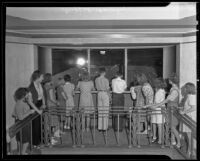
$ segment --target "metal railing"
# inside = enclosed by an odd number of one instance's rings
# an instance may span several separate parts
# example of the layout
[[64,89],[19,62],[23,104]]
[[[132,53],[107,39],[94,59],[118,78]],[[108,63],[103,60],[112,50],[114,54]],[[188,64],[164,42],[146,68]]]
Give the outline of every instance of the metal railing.
[[[33,148],[32,143],[32,129],[33,131],[32,126],[32,121],[38,117],[39,117],[39,114],[35,113],[33,114],[32,114],[27,117],[23,120],[18,122],[11,126],[8,130],[8,134],[11,140],[12,139],[19,133],[20,137],[19,140],[19,144],[18,148],[20,149],[17,149],[19,154],[21,155],[22,153],[22,131],[25,126],[30,125],[30,131],[31,129],[30,133],[31,137],[30,138],[30,150],[34,149]],[[8,154],[13,154],[12,150],[10,149],[12,148],[7,148],[9,149]]]

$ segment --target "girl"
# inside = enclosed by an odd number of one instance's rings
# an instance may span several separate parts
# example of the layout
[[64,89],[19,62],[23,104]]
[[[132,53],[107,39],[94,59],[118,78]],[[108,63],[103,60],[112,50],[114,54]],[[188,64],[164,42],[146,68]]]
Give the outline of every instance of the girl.
[[68,98],[66,100],[66,117],[67,117],[65,121],[65,125],[64,128],[66,129],[70,129],[70,125],[71,121],[70,112],[73,110],[74,106],[74,95],[75,95],[74,91],[75,87],[74,84],[71,83],[71,76],[69,75],[65,75],[64,77],[65,83],[64,87],[63,85],[64,92],[67,97],[64,98]]
[[[187,115],[196,122],[196,92],[195,85],[192,83],[189,82],[187,83],[183,86],[185,90],[185,98],[186,98],[183,108],[183,110],[179,112],[182,114],[186,114]],[[187,133],[188,141],[187,154],[189,158],[191,154],[191,140],[192,142],[191,137],[191,131],[187,126],[183,124],[183,132],[186,132]],[[194,155],[195,155],[195,151],[196,145],[194,145],[193,154]]]
[[[176,75],[177,74],[172,74],[170,78],[169,77],[169,82],[172,86],[170,90],[170,92],[166,99],[161,102],[157,104],[152,105],[148,105],[145,107],[151,107],[153,109],[160,107],[166,103],[167,103],[167,108],[169,116],[169,125],[172,125],[171,128],[172,145],[176,145],[179,149],[181,146],[179,133],[176,128],[177,127],[179,123],[177,119],[177,118],[172,115],[171,114],[171,109],[175,110],[178,109],[179,97],[179,90],[178,85],[177,87],[179,81]],[[172,122],[170,121],[173,120]],[[176,137],[176,141],[175,140]],[[177,141],[177,143],[175,142]],[[167,137],[168,139],[168,136]]]
[[[85,129],[85,124],[86,126],[86,130],[89,131],[90,125],[90,114],[94,112],[94,106],[92,94],[92,90],[95,90],[93,81],[90,80],[89,74],[88,72],[84,72],[82,76],[82,80],[78,82],[77,89],[81,90],[80,91],[80,100],[79,105],[80,109],[83,109],[85,114],[82,119],[82,126],[83,132]],[[85,122],[85,116],[86,118],[86,125]]]
[[[46,104],[49,109],[51,109],[55,108],[60,104],[56,101],[55,96],[55,90],[52,84],[52,75],[50,73],[46,73],[44,76],[43,85],[44,83],[44,90],[46,98]],[[59,125],[58,116],[54,114],[55,115],[50,115],[50,124],[54,137],[51,137],[51,144],[55,144],[57,141],[53,138],[56,137],[60,137],[59,132]]]
[[[28,104],[27,100],[29,96],[29,92],[27,88],[18,88],[14,94],[16,102],[14,110],[12,115],[15,119],[15,122],[18,122],[24,120],[26,117],[35,112],[35,110],[31,110]],[[27,155],[28,153],[26,151],[30,142],[31,136],[31,132],[30,134],[31,128],[29,124],[23,128],[22,131],[22,141],[21,139],[22,145],[22,151],[21,151],[23,155]],[[16,138],[17,141],[20,142],[20,133],[17,133]]]
[[[153,137],[152,142],[155,142],[157,138],[156,136],[157,132],[157,126],[158,128],[158,143],[161,144],[162,142],[161,138],[162,134],[162,124],[164,124],[164,120],[165,121],[162,114],[160,114],[162,109],[166,108],[165,107],[164,103],[163,105],[154,109],[152,108],[153,111],[151,117],[151,121],[153,128]],[[154,83],[155,87],[155,93],[154,104],[159,103],[165,100],[165,95],[166,93],[164,89],[165,87],[164,81],[160,78],[157,78]],[[156,115],[153,115],[154,114]]]

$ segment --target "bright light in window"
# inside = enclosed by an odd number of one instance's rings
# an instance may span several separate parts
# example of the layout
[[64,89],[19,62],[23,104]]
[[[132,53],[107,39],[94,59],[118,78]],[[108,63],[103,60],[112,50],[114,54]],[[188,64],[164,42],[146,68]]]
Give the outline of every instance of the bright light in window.
[[86,62],[84,58],[78,58],[76,63],[81,66],[85,65]]

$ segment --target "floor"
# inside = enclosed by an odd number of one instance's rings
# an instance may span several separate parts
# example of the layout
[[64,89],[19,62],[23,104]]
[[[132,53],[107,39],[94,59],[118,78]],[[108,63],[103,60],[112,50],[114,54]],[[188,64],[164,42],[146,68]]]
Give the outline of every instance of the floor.
[[168,156],[173,159],[184,159],[182,155],[175,150],[168,147],[161,148],[161,145],[154,143],[150,145],[149,144],[148,140],[147,135],[140,135],[140,141],[141,147],[139,148],[136,146],[129,147],[129,134],[127,130],[123,130],[123,132],[119,133],[119,144],[117,141],[117,133],[115,133],[113,129],[109,129],[107,133],[107,145],[106,142],[106,134],[102,133],[95,129],[95,140],[93,136],[94,132],[94,131],[84,132],[83,135],[84,137],[82,147],[81,144],[76,146],[77,147],[73,147],[73,139],[72,134],[69,130],[65,132],[65,134],[59,139],[57,144],[51,147],[44,147],[39,150],[35,150],[31,153],[34,154],[55,155],[72,155],[77,154],[82,155],[80,154],[95,155],[119,155],[117,154],[124,155],[164,155]]

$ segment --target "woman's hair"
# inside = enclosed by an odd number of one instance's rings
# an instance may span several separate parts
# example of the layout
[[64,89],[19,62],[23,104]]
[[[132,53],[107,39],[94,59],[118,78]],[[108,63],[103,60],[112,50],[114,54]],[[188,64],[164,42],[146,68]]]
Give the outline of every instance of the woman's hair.
[[29,91],[28,88],[21,87],[16,90],[14,95],[15,99],[16,100],[20,100],[26,96]]
[[50,82],[52,79],[52,75],[50,73],[46,73],[45,75],[44,73],[44,78],[42,83],[44,84]]
[[32,82],[38,79],[38,77],[39,79],[42,74],[39,70],[35,70],[37,71],[34,71],[31,77],[31,80]]
[[165,89],[167,85],[166,84],[163,78],[156,78],[154,81],[154,87],[157,89]]
[[124,75],[122,73],[118,71],[117,73],[116,71],[116,77],[122,77]]
[[83,71],[82,77],[82,81],[89,81],[90,79],[89,73],[85,71],[84,73]]
[[194,84],[190,82],[189,82],[184,85],[186,90],[186,93],[189,94],[196,94],[196,88]]
[[105,73],[106,71],[105,67],[101,67],[99,70],[100,75],[101,73]]
[[142,84],[149,82],[147,80],[147,76],[146,78],[145,74],[141,73],[142,74],[138,74],[137,79],[137,80],[140,85],[144,85]]
[[169,76],[169,80],[173,83],[177,85],[179,84],[179,79],[177,75],[175,74],[177,73],[172,73],[170,77]]
[[70,82],[71,80],[71,76],[67,74],[67,75],[64,76],[65,83],[66,82]]

